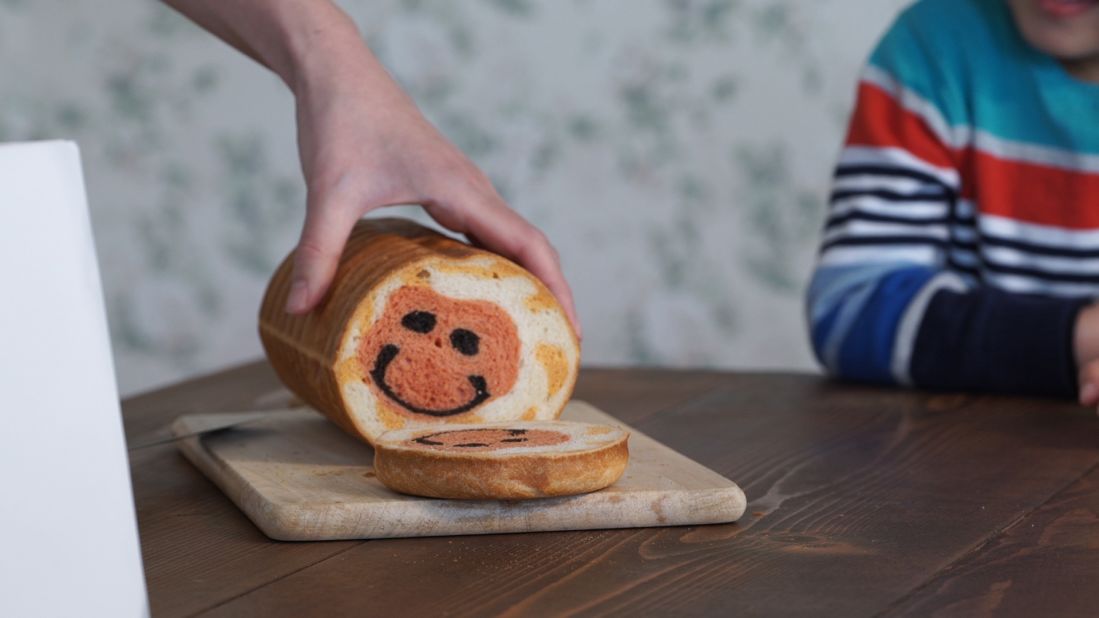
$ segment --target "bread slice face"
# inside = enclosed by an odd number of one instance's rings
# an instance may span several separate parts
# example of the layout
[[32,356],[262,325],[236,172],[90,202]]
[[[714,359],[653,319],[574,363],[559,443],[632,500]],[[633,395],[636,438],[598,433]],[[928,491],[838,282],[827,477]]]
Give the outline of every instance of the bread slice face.
[[291,316],[282,310],[289,289],[292,254],[280,267],[269,286],[260,315],[260,335],[272,367],[291,390],[349,432],[371,443],[386,431],[435,427],[441,425],[555,419],[571,395],[579,369],[579,343],[567,318],[554,297],[537,278],[507,259],[443,236],[411,222],[397,219],[375,219],[358,222],[341,259],[333,286],[323,306],[307,316]]
[[628,433],[618,427],[567,421],[515,421],[509,422],[395,430],[383,434],[375,443],[375,473],[381,482],[394,491],[421,496],[452,499],[527,499],[588,493],[608,487],[620,478],[628,463]]

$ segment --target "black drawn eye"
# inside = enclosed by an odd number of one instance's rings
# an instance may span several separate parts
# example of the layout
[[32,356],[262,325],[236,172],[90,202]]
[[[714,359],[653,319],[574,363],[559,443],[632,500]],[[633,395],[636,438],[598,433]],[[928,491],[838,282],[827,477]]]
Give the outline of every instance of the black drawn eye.
[[401,323],[403,327],[418,333],[428,333],[432,331],[436,324],[436,316],[430,312],[420,311],[411,311],[402,318]]
[[471,331],[459,328],[451,332],[450,339],[451,345],[462,354],[468,356],[473,356],[479,353],[479,337]]

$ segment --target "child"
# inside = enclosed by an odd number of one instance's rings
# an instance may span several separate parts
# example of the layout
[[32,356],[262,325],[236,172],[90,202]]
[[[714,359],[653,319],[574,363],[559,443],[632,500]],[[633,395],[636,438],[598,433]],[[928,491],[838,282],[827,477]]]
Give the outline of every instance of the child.
[[1089,305],[1099,293],[1099,0],[921,0],[904,12],[876,48],[862,76],[847,139],[839,161],[819,259],[807,297],[814,352],[830,373],[841,377],[922,387],[1078,398],[1088,406],[1099,402],[1099,360],[1099,326],[1099,310]]

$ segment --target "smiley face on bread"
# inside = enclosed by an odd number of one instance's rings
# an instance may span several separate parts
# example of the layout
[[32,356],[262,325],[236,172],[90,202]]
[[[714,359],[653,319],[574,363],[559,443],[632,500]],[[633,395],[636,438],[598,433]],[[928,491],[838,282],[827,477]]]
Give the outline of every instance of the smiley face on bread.
[[569,436],[563,432],[539,428],[497,427],[479,427],[473,428],[441,431],[408,439],[409,443],[427,447],[434,450],[476,452],[518,448],[532,448],[548,446],[563,443],[569,440]]
[[383,314],[370,329],[361,347],[360,363],[371,368],[369,375],[375,395],[413,414],[444,417],[468,412],[511,390],[518,376],[520,344],[516,327],[511,317],[496,304],[481,300],[457,300],[443,296],[426,286],[407,286],[399,289],[390,296]]

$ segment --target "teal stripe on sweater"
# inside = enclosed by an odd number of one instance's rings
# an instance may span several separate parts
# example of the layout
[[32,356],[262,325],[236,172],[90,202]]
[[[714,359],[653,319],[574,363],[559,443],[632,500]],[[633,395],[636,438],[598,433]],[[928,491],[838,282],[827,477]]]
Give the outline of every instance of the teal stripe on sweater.
[[1099,84],[1084,83],[1070,76],[1056,60],[1033,49],[1019,35],[1005,0],[920,0],[905,11],[872,54],[870,64],[889,74],[937,108],[948,125],[984,131],[1002,139],[1077,153],[1099,155]]

